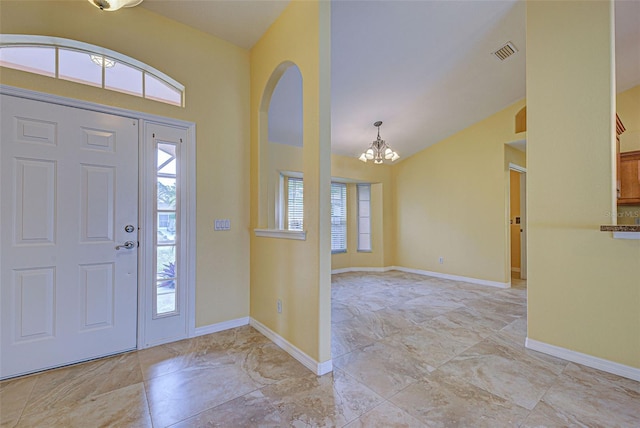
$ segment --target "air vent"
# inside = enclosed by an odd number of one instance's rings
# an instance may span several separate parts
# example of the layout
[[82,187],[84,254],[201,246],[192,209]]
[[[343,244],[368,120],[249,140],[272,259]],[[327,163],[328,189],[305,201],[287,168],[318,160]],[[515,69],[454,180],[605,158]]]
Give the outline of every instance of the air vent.
[[511,42],[507,42],[507,43],[492,54],[496,56],[496,57],[502,61],[503,61],[517,52],[518,52],[518,50]]

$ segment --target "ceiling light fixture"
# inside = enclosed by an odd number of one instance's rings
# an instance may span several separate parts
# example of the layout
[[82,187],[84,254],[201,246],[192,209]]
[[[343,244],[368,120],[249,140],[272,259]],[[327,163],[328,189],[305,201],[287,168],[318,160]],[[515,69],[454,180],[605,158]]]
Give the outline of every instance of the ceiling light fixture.
[[385,160],[389,160],[392,162],[400,158],[397,152],[393,151],[387,143],[383,140],[380,137],[379,127],[382,125],[382,121],[377,121],[373,125],[378,128],[378,134],[376,140],[373,141],[367,150],[360,155],[359,159],[365,163],[369,160],[373,160],[375,164],[383,164]]
[[101,67],[104,65],[105,68],[110,68],[115,66],[115,61],[112,59],[104,57],[100,55],[96,55],[92,54],[90,56],[91,61],[97,65]]
[[115,11],[121,8],[126,7],[133,7],[138,5],[144,0],[87,0],[92,4],[102,10],[107,11]]

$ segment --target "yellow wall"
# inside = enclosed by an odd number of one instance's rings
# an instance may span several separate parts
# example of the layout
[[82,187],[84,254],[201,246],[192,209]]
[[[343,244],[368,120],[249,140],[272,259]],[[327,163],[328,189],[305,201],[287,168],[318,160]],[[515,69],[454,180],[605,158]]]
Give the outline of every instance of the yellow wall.
[[[508,161],[510,156],[517,157],[519,152],[504,145],[522,138],[515,134],[515,115],[524,105],[523,99],[501,111],[469,127],[399,163],[393,170],[396,187],[395,195],[397,243],[395,264],[404,267],[462,276],[503,283],[510,283],[508,207],[509,199],[508,195],[509,181]],[[444,264],[439,264],[439,257],[444,257]]]
[[617,94],[616,101],[616,106],[617,112],[626,130],[620,137],[621,152],[640,150],[640,84],[630,89],[621,93]]
[[[391,246],[390,242],[394,239],[392,218],[393,216],[391,194],[392,194],[391,166],[366,164],[357,159],[344,156],[331,155],[331,174],[332,180],[347,183],[347,253],[331,254],[331,269],[341,269],[355,267],[371,267],[380,268],[391,265]],[[283,172],[303,172],[303,149],[299,147],[276,143],[269,143],[268,149],[269,153],[268,193],[269,215],[276,212],[277,189],[280,175]],[[357,220],[357,197],[356,182],[372,183],[371,217],[372,247],[372,252],[357,252],[358,229]]]
[[[318,362],[330,360],[330,193],[330,2],[292,2],[251,51],[251,229],[268,227],[269,174],[273,173],[269,166],[267,121],[268,101],[279,77],[285,70],[284,64],[296,63],[302,76],[303,124],[304,219],[307,238],[301,241],[251,236],[251,278],[250,315]],[[277,299],[282,299],[282,314],[277,314]]]
[[516,217],[520,217],[520,173],[516,171],[510,170],[510,210],[511,246],[511,268],[521,269],[521,251],[520,244],[521,246],[520,232],[521,224],[516,223]]
[[527,132],[528,238],[528,338],[638,368],[640,363],[640,240],[613,240],[611,233],[599,232],[599,226],[612,220],[605,214],[614,210],[615,198],[613,178],[615,159],[615,90],[613,66],[613,10],[611,2],[545,2],[529,1],[527,5],[527,102],[528,128]]
[[[0,80],[3,84],[194,122],[197,134],[197,192],[196,327],[247,316],[249,312],[249,235],[247,227],[249,219],[249,52],[233,45],[138,7],[111,13],[103,12],[86,2],[52,1],[6,2],[1,3],[0,26],[3,33],[46,35],[71,39],[98,45],[135,58],[164,72],[186,86],[186,108],[180,108],[115,92],[9,69],[1,69]],[[231,220],[231,232],[213,232],[213,218],[227,218]]]

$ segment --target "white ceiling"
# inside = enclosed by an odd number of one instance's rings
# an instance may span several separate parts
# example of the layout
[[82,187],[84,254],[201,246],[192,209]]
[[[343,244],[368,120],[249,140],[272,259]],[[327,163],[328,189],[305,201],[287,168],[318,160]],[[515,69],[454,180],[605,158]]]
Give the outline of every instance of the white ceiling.
[[244,48],[249,49],[255,44],[290,2],[281,0],[144,0],[141,6],[164,16],[208,33]]
[[[480,1],[339,1],[333,0],[332,8],[332,152],[357,157],[376,136],[375,121],[382,120],[381,135],[404,159],[525,97],[525,2],[516,0]],[[253,0],[145,0],[141,6],[246,48],[252,47],[286,6],[289,1]],[[616,5],[616,46],[618,91],[640,84],[640,0],[617,0]],[[271,107],[274,116],[271,120],[271,140],[295,145],[301,140],[298,119],[300,104],[291,88],[300,88],[293,74],[288,74],[292,79],[284,79],[275,91],[284,91],[283,96],[274,95]],[[502,62],[490,54],[510,40],[520,52]]]

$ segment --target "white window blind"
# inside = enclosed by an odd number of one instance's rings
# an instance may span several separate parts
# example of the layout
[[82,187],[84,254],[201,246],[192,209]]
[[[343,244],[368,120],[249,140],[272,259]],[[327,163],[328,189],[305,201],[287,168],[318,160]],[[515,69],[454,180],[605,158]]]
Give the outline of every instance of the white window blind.
[[342,183],[331,183],[331,246],[332,252],[346,252],[347,248],[347,214],[346,191],[346,184]]
[[304,208],[303,203],[303,182],[302,178],[286,177],[287,199],[287,206],[286,212],[287,216],[286,221],[287,229],[290,230],[303,231],[303,212]]
[[370,184],[357,184],[358,202],[358,251],[371,251],[371,235],[370,212],[371,188]]

